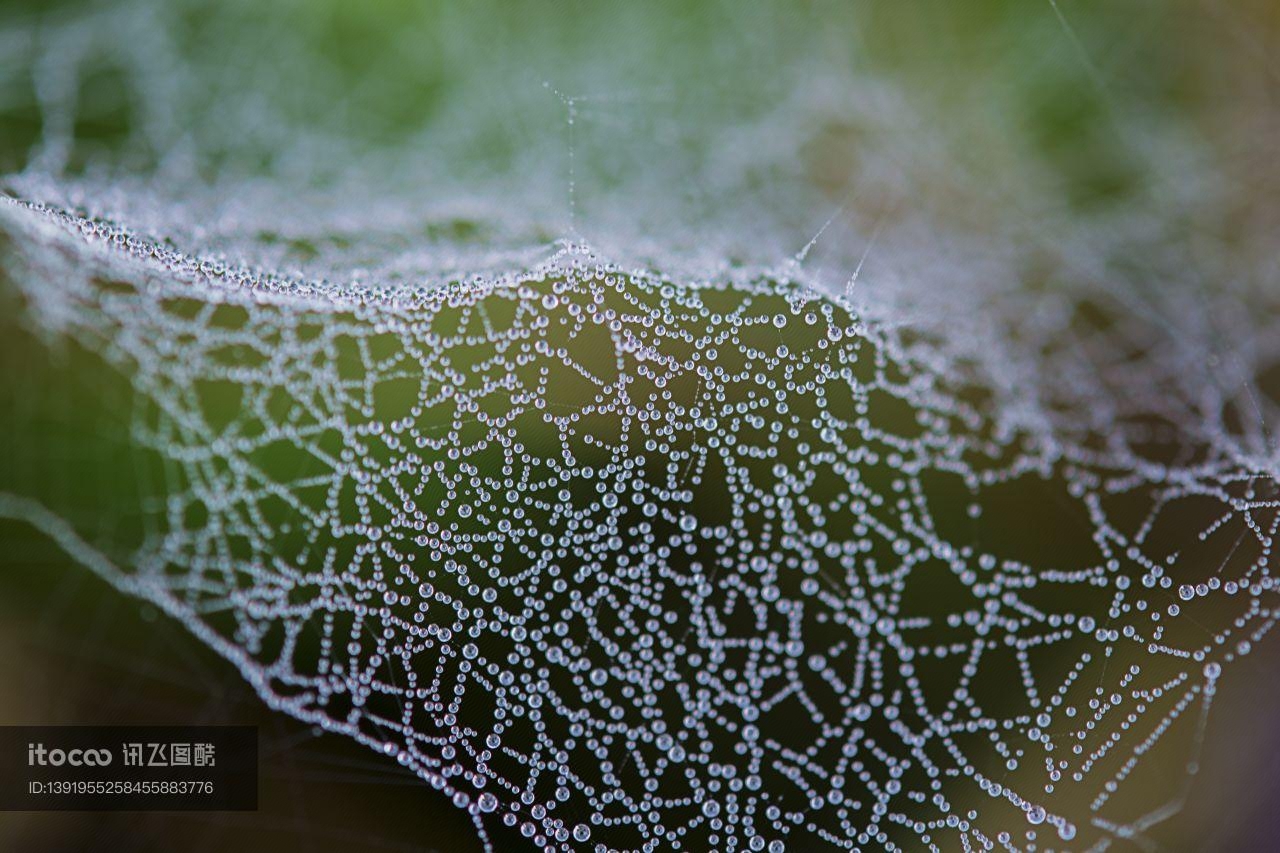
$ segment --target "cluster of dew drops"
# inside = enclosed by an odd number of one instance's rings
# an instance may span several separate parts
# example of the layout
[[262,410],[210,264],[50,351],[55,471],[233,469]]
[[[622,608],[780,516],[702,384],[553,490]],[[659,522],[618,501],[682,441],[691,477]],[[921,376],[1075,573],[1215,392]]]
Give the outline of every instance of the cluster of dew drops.
[[[1272,624],[1270,550],[1276,524],[1274,487],[1227,461],[1155,467],[996,428],[980,394],[927,359],[908,331],[863,320],[838,300],[763,274],[681,284],[643,270],[621,270],[570,244],[531,269],[420,288],[377,289],[298,280],[186,255],[102,223],[31,206],[13,277],[39,317],[98,349],[139,394],[133,439],[168,466],[152,536],[129,560],[143,590],[240,650],[251,682],[275,707],[386,752],[473,815],[483,836],[510,831],[545,849],[1018,849],[1069,845],[1141,829],[1142,815],[1115,813],[1128,779],[1169,740],[1198,742],[1224,666],[1246,654]],[[1234,558],[1202,571],[1145,540],[1163,510],[1189,496],[1220,506],[1186,541],[1235,540]],[[989,525],[1049,524],[1066,511],[1089,520],[1078,554],[1016,554]],[[1108,516],[1114,499],[1137,495],[1148,509],[1134,524]],[[1054,495],[997,513],[987,496],[1019,493]],[[58,245],[80,245],[79,270],[68,276]]]

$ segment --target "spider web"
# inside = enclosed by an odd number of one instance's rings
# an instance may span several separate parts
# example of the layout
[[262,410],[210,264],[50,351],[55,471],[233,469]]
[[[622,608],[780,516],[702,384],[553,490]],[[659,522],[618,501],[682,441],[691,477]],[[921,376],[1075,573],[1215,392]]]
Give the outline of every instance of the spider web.
[[[878,216],[850,233],[844,203],[797,255],[780,250],[802,205],[740,220],[754,183],[731,181],[684,204],[625,185],[626,206],[607,201],[608,155],[583,151],[583,123],[628,134],[665,94],[574,95],[551,84],[545,114],[575,122],[566,157],[569,218],[545,201],[517,214],[475,189],[429,207],[367,185],[358,168],[332,208],[247,177],[203,187],[49,165],[70,153],[47,141],[0,208],[4,270],[24,333],[54,354],[72,346],[128,388],[126,445],[140,461],[135,538],[95,535],[27,477],[0,497],[0,513],[32,522],[121,589],[155,603],[228,658],[272,707],[363,743],[406,766],[473,816],[482,836],[501,823],[543,848],[716,849],[1104,847],[1118,837],[1138,840],[1187,798],[1218,684],[1275,624],[1271,547],[1279,523],[1273,401],[1263,381],[1280,357],[1268,303],[1246,287],[1209,295],[1173,271],[1160,289],[1113,269],[1078,269],[1105,238],[1063,230],[1056,257],[1062,282],[1048,292],[1026,285],[1022,236],[942,239],[920,220]],[[753,159],[737,146],[707,176],[753,174],[795,156],[795,130],[850,105],[805,93],[722,128],[710,150],[734,134],[785,142]],[[564,175],[541,168],[514,198],[563,200]],[[664,187],[706,162],[704,151],[654,170]],[[665,214],[681,223],[659,239],[647,236]],[[79,21],[54,30],[63,41],[87,31]],[[684,222],[719,210],[701,231]],[[872,97],[877,122],[895,109]]]

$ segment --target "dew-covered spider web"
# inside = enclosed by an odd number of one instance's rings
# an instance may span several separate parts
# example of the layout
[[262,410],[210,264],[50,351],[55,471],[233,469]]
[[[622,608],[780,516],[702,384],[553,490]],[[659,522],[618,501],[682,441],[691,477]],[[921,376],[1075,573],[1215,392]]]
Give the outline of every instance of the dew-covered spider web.
[[[1112,144],[1145,144],[1152,174],[1103,213],[1063,209],[1032,154],[986,149],[996,168],[955,149],[904,79],[805,51],[837,9],[795,26],[759,21],[720,32],[709,55],[687,49],[703,22],[667,26],[581,10],[563,45],[542,31],[570,14],[506,18],[492,61],[444,44],[350,69],[306,52],[328,42],[295,19],[246,28],[247,8],[211,15],[121,4],[14,18],[3,37],[23,47],[39,134],[0,202],[0,260],[6,312],[4,441],[20,450],[3,468],[0,515],[30,522],[125,592],[153,602],[234,663],[270,706],[385,753],[472,815],[482,839],[505,827],[544,849],[1098,849],[1143,836],[1191,795],[1219,685],[1274,625],[1279,347],[1273,271],[1243,272],[1248,245],[1218,243],[1210,260],[1170,224],[1211,177],[1170,185],[1167,171],[1210,156],[1169,127],[1123,126]],[[1088,90],[1098,81],[1047,8],[1044,39]],[[411,55],[440,92],[387,91]],[[997,101],[972,126],[1015,149]],[[431,117],[422,127],[375,121],[410,106]],[[317,120],[302,80],[333,101]],[[738,55],[750,47],[773,60],[753,73]]]

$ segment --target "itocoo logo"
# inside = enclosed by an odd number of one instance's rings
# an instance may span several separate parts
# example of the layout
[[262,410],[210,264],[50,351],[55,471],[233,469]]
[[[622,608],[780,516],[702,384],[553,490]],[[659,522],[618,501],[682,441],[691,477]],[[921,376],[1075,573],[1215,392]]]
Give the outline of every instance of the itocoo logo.
[[28,743],[28,766],[106,766],[112,763],[112,752],[108,749],[82,749],[76,748],[68,750],[56,749],[47,749],[43,743]]

